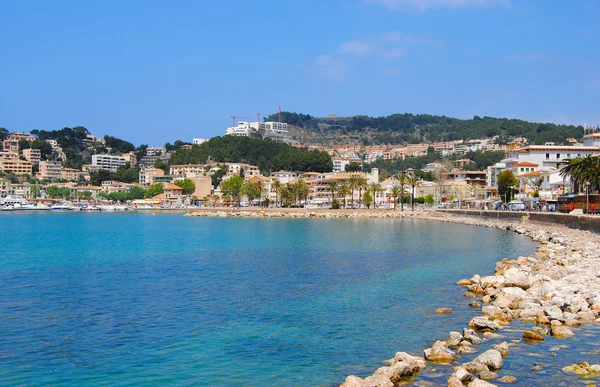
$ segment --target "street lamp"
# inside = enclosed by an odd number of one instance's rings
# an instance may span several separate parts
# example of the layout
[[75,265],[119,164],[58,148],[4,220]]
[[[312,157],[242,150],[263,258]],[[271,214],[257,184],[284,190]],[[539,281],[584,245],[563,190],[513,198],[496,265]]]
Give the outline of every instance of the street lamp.
[[589,212],[589,194],[590,182],[587,182],[585,183],[586,187],[586,212],[584,213],[588,214]]

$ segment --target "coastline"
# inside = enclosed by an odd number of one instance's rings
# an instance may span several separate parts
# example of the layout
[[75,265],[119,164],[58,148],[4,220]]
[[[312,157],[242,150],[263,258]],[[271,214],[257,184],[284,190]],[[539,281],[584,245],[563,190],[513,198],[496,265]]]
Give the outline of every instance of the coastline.
[[[466,287],[465,298],[481,312],[469,322],[462,332],[451,332],[445,339],[436,341],[431,347],[424,350],[424,356],[413,356],[401,351],[365,379],[352,375],[347,377],[341,387],[392,387],[417,377],[420,370],[430,364],[452,364],[441,369],[448,377],[448,386],[493,386],[489,381],[498,379],[504,357],[508,356],[510,346],[541,341],[548,335],[563,339],[575,335],[571,328],[579,325],[600,322],[600,256],[600,239],[596,233],[549,224],[532,224],[527,222],[527,217],[501,218],[487,218],[471,214],[430,211],[352,210],[338,210],[272,209],[207,209],[197,210],[184,216],[296,218],[407,218],[429,220],[501,229],[525,235],[539,244],[535,252],[528,256],[497,262],[493,275],[474,274],[472,278],[458,280],[457,285]],[[533,326],[524,331],[521,344],[503,342],[485,351],[485,343],[515,318]],[[590,365],[584,362],[581,366],[573,365],[563,370],[579,375],[600,374],[600,365]],[[470,362],[460,363],[460,354],[482,353]],[[517,380],[509,374],[497,380],[506,383],[513,383]]]

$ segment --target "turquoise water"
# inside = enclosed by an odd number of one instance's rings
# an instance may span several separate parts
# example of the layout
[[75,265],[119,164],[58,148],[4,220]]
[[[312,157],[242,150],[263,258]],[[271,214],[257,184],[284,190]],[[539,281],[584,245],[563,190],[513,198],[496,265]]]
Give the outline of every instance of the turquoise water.
[[[348,374],[368,375],[399,349],[416,354],[449,331],[462,328],[474,313],[462,297],[464,289],[454,285],[458,279],[477,273],[492,273],[495,261],[532,252],[536,246],[523,236],[498,230],[404,219],[249,219],[183,217],[179,214],[88,214],[74,213],[22,214],[0,214],[0,246],[3,252],[0,264],[0,385],[91,385],[122,386],[146,385],[257,386],[332,386],[343,381]],[[455,310],[451,315],[437,316],[434,309],[449,306]]]

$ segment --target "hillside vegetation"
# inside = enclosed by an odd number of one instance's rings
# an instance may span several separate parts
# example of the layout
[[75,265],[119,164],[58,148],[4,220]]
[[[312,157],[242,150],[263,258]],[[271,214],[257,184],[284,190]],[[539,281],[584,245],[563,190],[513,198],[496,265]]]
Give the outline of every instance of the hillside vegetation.
[[[499,143],[505,143],[516,137],[525,137],[529,144],[543,144],[547,142],[564,143],[567,138],[581,138],[583,131],[582,126],[558,125],[550,123],[537,123],[516,119],[485,117],[476,116],[471,119],[460,119],[443,116],[404,113],[381,117],[358,116],[333,118],[319,118],[291,112],[282,112],[282,121],[294,126],[302,140],[309,143],[320,143],[326,145],[332,145],[341,143],[384,144],[401,144],[489,138],[499,136]],[[276,120],[278,116],[269,116],[266,120]]]

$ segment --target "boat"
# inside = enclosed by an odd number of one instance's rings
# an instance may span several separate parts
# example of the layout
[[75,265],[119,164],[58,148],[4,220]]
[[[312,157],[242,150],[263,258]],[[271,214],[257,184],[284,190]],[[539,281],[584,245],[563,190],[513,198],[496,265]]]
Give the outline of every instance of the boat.
[[5,206],[0,206],[0,211],[13,211],[13,206],[11,205],[3,205]]
[[30,211],[47,210],[51,209],[47,205],[39,203],[28,203],[24,204],[14,204],[13,206],[13,210],[25,210]]
[[19,205],[23,205],[30,204],[24,197],[15,195],[9,195],[4,198],[0,198],[0,206],[9,206],[13,207],[18,204]]
[[69,211],[74,210],[74,206],[70,203],[66,202],[62,202],[52,205],[50,208],[50,210],[55,211]]

